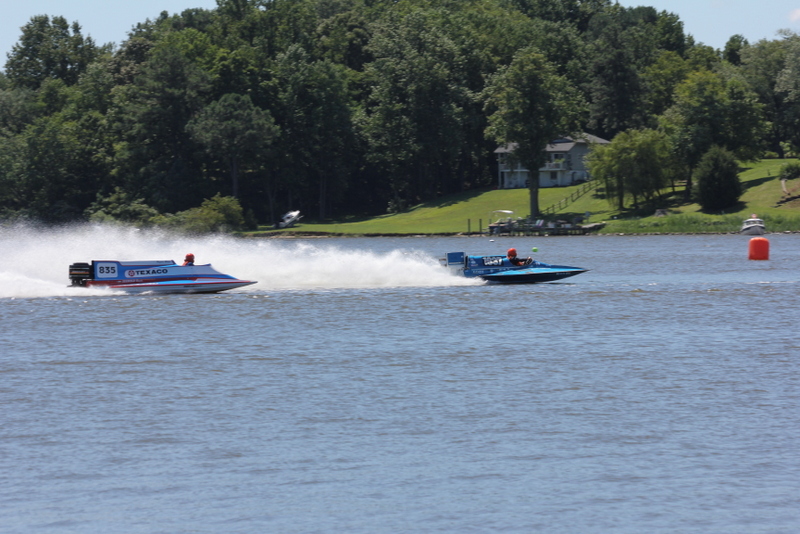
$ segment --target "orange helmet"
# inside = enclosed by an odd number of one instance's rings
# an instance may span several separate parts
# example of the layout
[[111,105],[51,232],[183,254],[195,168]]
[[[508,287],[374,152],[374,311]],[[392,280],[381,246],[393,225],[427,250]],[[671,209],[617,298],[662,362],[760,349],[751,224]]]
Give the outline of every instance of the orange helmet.
[[185,261],[191,261],[193,262],[195,258],[194,255],[195,254],[189,253],[185,255]]
[[510,248],[507,253],[508,257],[515,257],[517,256],[517,252],[515,248]]

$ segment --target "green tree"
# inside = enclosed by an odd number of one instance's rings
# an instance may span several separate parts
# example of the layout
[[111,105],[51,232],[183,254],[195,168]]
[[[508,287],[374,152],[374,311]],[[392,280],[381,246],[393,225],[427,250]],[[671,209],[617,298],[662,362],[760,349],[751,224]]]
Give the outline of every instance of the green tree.
[[630,143],[626,155],[628,176],[626,182],[626,190],[631,195],[634,205],[638,205],[639,199],[642,198],[646,201],[652,202],[667,185],[675,170],[675,165],[671,153],[668,139],[663,133],[655,130],[635,130],[619,134],[628,136]]
[[686,193],[689,197],[692,190],[691,174],[704,154],[715,144],[734,152],[740,159],[747,160],[755,158],[760,153],[765,124],[763,120],[762,107],[757,101],[757,97],[744,83],[737,79],[726,80],[719,74],[708,71],[698,71],[691,74],[676,90],[675,103],[661,118],[661,125],[671,138],[671,143],[678,156],[685,161],[689,169]]
[[593,16],[610,6],[610,0],[512,0],[511,3],[532,18],[538,18],[550,21],[566,21],[580,30],[585,31]]
[[36,15],[22,29],[22,34],[18,43],[13,46],[5,65],[6,74],[14,86],[36,89],[47,79],[59,79],[69,86],[77,83],[79,76],[87,67],[103,50],[97,47],[91,37],[83,37],[80,26],[76,21],[71,25],[62,17],[58,16],[51,18],[46,15]]
[[37,115],[35,96],[34,91],[25,88],[13,89],[0,89],[0,136],[7,136],[20,133],[26,126],[32,122]]
[[678,15],[670,12],[662,11],[658,15],[657,26],[656,30],[658,46],[660,50],[676,53],[681,56],[685,53],[687,46],[687,38],[683,29],[683,24],[680,20]]
[[103,197],[98,194],[97,200],[86,209],[85,214],[91,222],[119,222],[148,225],[159,214],[155,209],[145,204],[141,198],[136,199],[117,186],[110,195]]
[[758,97],[747,83],[739,75],[728,79],[725,84],[725,109],[727,130],[723,132],[723,146],[734,153],[734,156],[743,161],[753,161],[762,156],[765,146],[765,137],[768,131],[768,125],[765,120],[764,111],[764,106],[758,101]]
[[674,102],[675,88],[686,79],[691,70],[683,58],[675,52],[663,50],[658,54],[656,60],[645,69],[642,75],[642,80],[646,89],[646,108],[648,116],[655,117],[664,113]]
[[389,177],[392,210],[402,209],[411,203],[433,198],[452,187],[465,132],[465,107],[471,105],[473,96],[465,88],[464,60],[455,44],[439,26],[438,13],[415,11],[399,19],[395,17],[376,26],[370,50],[377,59],[366,67],[365,78],[370,87],[359,122],[361,132],[368,144],[367,158]]
[[168,32],[157,41],[154,47],[157,50],[163,48],[168,48],[180,52],[181,56],[190,62],[196,65],[206,72],[211,71],[214,65],[216,57],[220,52],[220,48],[213,43],[210,35],[192,28],[189,28],[178,31]]
[[17,214],[25,205],[24,170],[25,147],[23,137],[18,135],[7,137],[0,135],[0,219],[10,218]]
[[115,156],[115,174],[119,180],[118,185],[135,196],[144,198],[145,202],[163,212],[175,211],[195,205],[215,192],[212,184],[203,180],[202,159],[197,157],[197,146],[186,129],[187,123],[205,106],[210,88],[210,76],[184,57],[179,51],[171,48],[158,48],[153,50],[133,84],[120,87],[114,91],[114,106],[109,113],[116,126],[119,139]]
[[652,8],[624,8],[615,4],[593,18],[587,36],[591,41],[589,48],[589,79],[586,84],[590,113],[588,127],[602,137],[609,138],[624,130],[646,126],[648,122],[645,112],[645,87],[641,73],[656,58],[659,14]]
[[800,178],[800,162],[791,162],[782,166],[780,170],[779,178],[782,180],[790,180]]
[[154,224],[193,234],[202,234],[220,232],[228,232],[242,229],[245,223],[242,208],[237,199],[230,197],[224,197],[217,194],[212,198],[204,200],[200,206],[171,215],[158,215],[151,220]]
[[46,222],[65,222],[80,218],[93,199],[97,190],[96,176],[86,175],[86,164],[92,160],[86,158],[85,147],[81,142],[78,123],[67,121],[61,113],[39,119],[29,126],[21,136],[24,147],[19,184],[20,186],[17,209],[25,211],[30,216]]
[[[284,134],[278,141],[278,152],[283,155],[276,164],[292,191],[301,193],[305,198],[309,211],[315,203],[320,219],[324,219],[343,194],[352,157],[352,150],[355,140],[345,70],[327,60],[313,61],[309,54],[298,46],[292,46],[285,53],[279,54],[274,64],[274,74],[277,91],[277,96],[274,108],[277,120]],[[278,214],[271,213],[273,219]],[[317,202],[311,200],[316,196]]]
[[769,128],[766,139],[768,149],[783,157],[784,153],[782,142],[794,139],[800,140],[800,123],[793,118],[793,103],[788,101],[785,93],[779,90],[778,85],[779,75],[785,65],[788,41],[774,40],[762,40],[742,50],[740,71],[747,81],[749,85],[758,96],[758,101],[763,105],[765,115]]
[[603,182],[608,196],[617,209],[625,209],[625,198],[631,198],[635,207],[640,200],[653,201],[667,185],[669,181],[677,172],[676,165],[672,157],[668,138],[664,133],[654,130],[628,130],[615,136],[611,144],[595,146],[587,159],[587,165],[593,178]]
[[255,106],[248,95],[226,94],[217,101],[211,103],[187,124],[187,129],[192,136],[206,151],[227,161],[232,187],[232,197],[239,198],[239,174],[242,166],[252,166],[259,156],[272,142],[279,132],[270,113]]
[[800,36],[796,34],[786,34],[784,64],[778,75],[775,86],[775,91],[784,104],[781,115],[782,123],[785,127],[783,133],[790,142],[795,150],[800,150]]
[[121,85],[126,85],[133,84],[136,77],[141,73],[142,69],[146,64],[150,52],[154,46],[153,42],[140,36],[133,36],[121,44],[120,48],[113,54],[109,61],[109,69],[113,76],[116,84]]
[[538,170],[544,163],[546,145],[558,137],[575,133],[578,129],[585,105],[577,90],[563,77],[556,74],[555,69],[534,47],[519,51],[509,67],[500,71],[490,80],[486,90],[486,108],[489,113],[486,135],[500,144],[515,144],[514,155],[530,172],[529,188],[530,194],[530,216],[535,217],[539,215],[538,184]]
[[788,46],[786,51],[784,68],[779,72],[777,80],[779,90],[786,93],[787,97],[790,101],[800,101],[800,36],[794,35],[790,35],[788,41]]
[[69,112],[77,117],[86,113],[96,112],[106,116],[113,102],[112,93],[115,86],[114,77],[110,68],[110,62],[106,57],[90,64],[80,78],[78,83],[70,91]]
[[[110,85],[97,82],[99,78],[88,73],[96,71],[103,72],[93,64],[86,71],[76,86],[68,87],[59,79],[47,79],[36,93],[26,89],[12,89],[11,94],[36,96],[35,100],[9,107],[8,129],[0,132],[10,136],[6,146],[15,156],[15,162],[0,172],[8,172],[3,181],[9,190],[3,203],[7,209],[52,222],[60,222],[79,217],[101,188],[109,182],[111,142],[104,114],[104,96],[110,89]],[[14,116],[18,113],[27,114],[23,110],[29,106],[36,110],[22,120]]]
[[269,69],[259,67],[259,54],[257,50],[251,47],[242,47],[234,50],[219,49],[215,57],[210,71],[212,78],[214,94],[221,95],[232,93],[252,96],[254,103],[260,104],[258,100],[260,92],[260,85],[270,74]]
[[314,0],[255,0],[253,3],[255,7],[242,22],[239,32],[248,44],[262,49],[269,58],[273,58],[289,49],[293,45],[301,46],[304,50],[313,50],[319,21],[315,11]]
[[577,86],[586,74],[584,43],[575,27],[564,21],[554,22],[542,19],[532,19],[493,0],[480,0],[461,4],[462,9],[442,12],[442,29],[454,43],[462,60],[458,68],[458,83],[464,87],[458,88],[456,104],[460,109],[460,152],[450,184],[443,188],[444,192],[458,191],[468,187],[477,187],[491,183],[495,161],[493,151],[495,147],[488,144],[485,133],[487,123],[483,99],[479,98],[488,78],[501,66],[510,64],[519,49],[534,45],[539,47],[542,53],[556,68],[558,73],[567,77]]
[[596,180],[604,184],[606,197],[610,204],[621,210],[625,207],[626,186],[625,181],[625,170],[622,162],[617,156],[618,149],[613,143],[623,133],[619,133],[610,144],[596,146],[586,158],[585,162],[593,180]]
[[685,58],[693,71],[705,71],[703,70],[713,71],[721,61],[720,56],[714,48],[706,45],[693,43],[686,49]]
[[714,145],[709,150],[701,159],[695,171],[695,178],[697,185],[697,199],[702,208],[707,211],[716,211],[733,207],[738,201],[742,193],[742,187],[738,175],[739,169],[734,155],[729,151],[721,147]]
[[365,15],[362,11],[352,10],[337,14],[321,22],[318,30],[319,34],[317,50],[319,55],[335,64],[342,65],[354,71],[362,72],[365,65],[372,59],[371,54],[366,50],[371,37]]
[[722,53],[722,58],[732,64],[737,66],[741,64],[741,61],[743,50],[749,47],[749,43],[745,37],[739,34],[737,34],[730,37],[725,46]]
[[217,0],[217,13],[224,18],[229,20],[240,21],[246,18],[256,7],[256,2],[252,0]]

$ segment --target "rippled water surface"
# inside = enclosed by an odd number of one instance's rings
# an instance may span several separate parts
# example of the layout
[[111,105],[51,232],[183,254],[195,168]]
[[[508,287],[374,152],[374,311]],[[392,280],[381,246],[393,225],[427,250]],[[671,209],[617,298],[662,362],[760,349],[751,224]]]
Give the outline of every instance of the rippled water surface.
[[[0,532],[336,532],[791,533],[800,531],[800,323],[800,235],[770,235],[770,261],[747,261],[748,236],[696,236],[517,238],[445,238],[274,240],[194,239],[100,227],[56,230],[0,229],[0,481]],[[180,259],[186,251],[236,277],[260,280],[256,286],[216,295],[129,295],[66,288],[68,263],[98,259]],[[450,276],[436,261],[446,252],[501,253],[511,246],[524,251],[538,246],[537,260],[591,268],[590,272],[559,283],[513,286],[487,285]]]

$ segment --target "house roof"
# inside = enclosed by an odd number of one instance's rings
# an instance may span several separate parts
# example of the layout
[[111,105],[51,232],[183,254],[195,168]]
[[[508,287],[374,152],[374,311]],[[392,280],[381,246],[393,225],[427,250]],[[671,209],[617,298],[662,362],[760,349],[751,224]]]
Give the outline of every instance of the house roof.
[[[574,138],[568,136],[554,140],[545,147],[545,152],[568,152],[578,144],[607,144],[610,142],[595,135],[583,133]],[[496,149],[493,153],[510,153],[514,151],[518,145],[517,143],[509,143]]]

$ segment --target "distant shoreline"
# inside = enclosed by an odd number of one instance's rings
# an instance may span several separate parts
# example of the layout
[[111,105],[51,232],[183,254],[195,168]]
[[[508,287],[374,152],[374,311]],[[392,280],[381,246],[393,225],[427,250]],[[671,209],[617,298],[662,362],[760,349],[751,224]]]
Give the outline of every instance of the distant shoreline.
[[[716,235],[740,235],[744,237],[761,237],[759,236],[749,236],[735,232],[656,232],[630,233],[620,232],[598,233],[590,233],[578,235],[509,235],[505,234],[499,235],[480,234],[446,233],[425,234],[417,233],[400,234],[394,233],[370,233],[360,234],[350,233],[292,232],[281,232],[272,234],[246,235],[240,236],[249,239],[257,239],[261,238],[272,239],[324,238],[386,238],[390,237],[399,238],[418,238],[451,237],[476,238],[484,237],[507,239],[526,237],[546,238],[605,237],[648,236],[684,236],[697,235],[701,236]],[[779,232],[766,232],[764,236],[771,235],[800,234],[800,231],[783,231]]]

